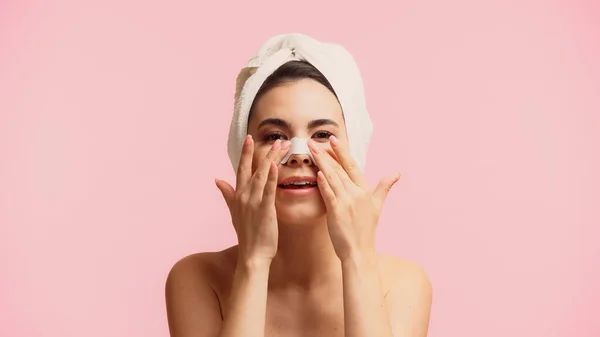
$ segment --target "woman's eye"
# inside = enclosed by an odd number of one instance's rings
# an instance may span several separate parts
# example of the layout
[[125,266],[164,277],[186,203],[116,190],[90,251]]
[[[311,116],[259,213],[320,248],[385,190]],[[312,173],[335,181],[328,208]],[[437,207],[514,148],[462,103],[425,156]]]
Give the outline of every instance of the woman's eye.
[[318,138],[327,139],[334,134],[330,133],[332,132],[324,131],[320,131],[316,133],[315,132],[314,137]]
[[263,138],[264,141],[274,141],[278,139],[285,139],[285,135],[281,133],[268,133],[270,134],[266,134]]

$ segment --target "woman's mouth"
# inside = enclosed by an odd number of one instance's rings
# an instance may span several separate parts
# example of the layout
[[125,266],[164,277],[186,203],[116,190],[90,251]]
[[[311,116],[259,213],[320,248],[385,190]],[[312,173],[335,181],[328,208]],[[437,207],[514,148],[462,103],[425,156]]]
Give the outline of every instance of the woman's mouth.
[[308,181],[300,181],[296,182],[288,183],[277,185],[281,188],[286,189],[305,189],[317,187],[317,183],[316,182]]
[[278,185],[278,189],[284,193],[293,196],[301,196],[310,195],[314,193],[318,190],[316,179],[312,176],[292,176],[282,180],[280,182]]

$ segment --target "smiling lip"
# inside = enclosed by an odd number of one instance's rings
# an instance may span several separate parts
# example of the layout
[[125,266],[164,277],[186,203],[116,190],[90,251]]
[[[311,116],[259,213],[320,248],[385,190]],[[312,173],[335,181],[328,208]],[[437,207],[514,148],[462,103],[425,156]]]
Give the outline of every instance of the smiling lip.
[[[311,176],[293,176],[284,179],[279,182],[278,187],[278,191],[280,191],[286,195],[298,197],[301,196],[307,196],[312,194],[319,190],[316,184],[316,178]],[[284,187],[284,184],[289,184],[295,182],[309,182],[315,185],[313,185],[298,187]]]
[[279,182],[279,186],[286,184],[297,182],[301,182],[301,181],[305,182],[316,183],[316,179],[315,177],[307,176],[294,176],[283,179]]

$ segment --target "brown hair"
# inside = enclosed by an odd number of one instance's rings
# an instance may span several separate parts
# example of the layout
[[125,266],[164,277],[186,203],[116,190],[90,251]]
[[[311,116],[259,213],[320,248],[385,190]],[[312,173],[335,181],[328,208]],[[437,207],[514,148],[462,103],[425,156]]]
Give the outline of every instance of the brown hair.
[[297,81],[303,79],[311,79],[323,85],[337,97],[337,96],[332,86],[325,76],[315,67],[305,60],[294,60],[286,62],[282,65],[269,76],[265,80],[257,92],[249,111],[249,120],[251,119],[255,105],[259,98],[271,89],[280,85]]

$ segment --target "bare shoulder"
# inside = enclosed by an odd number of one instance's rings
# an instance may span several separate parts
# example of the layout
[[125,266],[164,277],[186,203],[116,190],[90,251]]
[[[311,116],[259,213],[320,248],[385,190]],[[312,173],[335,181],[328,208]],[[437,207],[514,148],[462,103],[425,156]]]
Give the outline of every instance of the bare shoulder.
[[231,275],[230,270],[233,247],[219,252],[206,252],[193,254],[183,257],[172,266],[167,276],[165,284],[165,296],[167,315],[171,336],[209,336],[218,331],[222,318],[219,294],[221,285],[226,284]]
[[222,280],[221,278],[229,275],[235,267],[235,252],[238,246],[234,246],[224,250],[215,252],[202,252],[189,255],[182,258],[175,263],[169,272],[167,279],[167,283],[178,280],[192,280],[220,284]]
[[386,254],[379,254],[379,264],[384,283],[385,283],[389,286],[387,288],[410,287],[412,290],[416,287],[426,291],[432,287],[429,276],[423,267],[413,261]]
[[428,275],[423,267],[412,261],[389,255],[380,254],[379,258],[379,262],[383,285],[385,293],[385,301],[393,331],[395,336],[418,337],[423,337],[427,336],[432,302],[432,285]]

